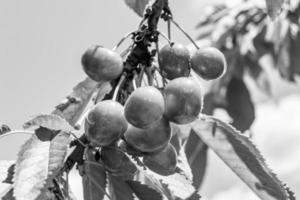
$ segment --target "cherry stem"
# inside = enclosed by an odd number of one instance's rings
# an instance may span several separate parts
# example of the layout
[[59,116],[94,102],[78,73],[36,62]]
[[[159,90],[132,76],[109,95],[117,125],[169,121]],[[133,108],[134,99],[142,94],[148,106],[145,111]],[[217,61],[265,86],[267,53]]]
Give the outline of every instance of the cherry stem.
[[[158,66],[157,68],[159,73],[162,78],[163,87],[165,87],[166,83],[166,79],[165,78],[162,74],[161,70]],[[155,45],[157,53],[158,61],[159,59],[159,55],[160,57],[159,52],[159,45],[157,41],[155,44]]]
[[134,74],[132,81],[133,87],[135,91],[137,88],[136,80],[137,76],[137,72],[135,71],[133,72]]
[[79,138],[72,132],[69,133],[80,143],[83,147],[88,148],[88,145],[84,144],[80,139],[81,138]]
[[117,44],[112,50],[112,51],[116,51],[125,40],[132,35],[133,35],[134,32],[129,32],[131,33],[127,33]]
[[0,139],[2,139],[2,138],[16,134],[26,134],[31,135],[35,133],[34,131],[22,130],[13,130],[15,131],[11,131],[4,134],[0,135]]
[[168,35],[168,39],[171,40],[171,23],[169,18],[167,22]]
[[118,93],[120,89],[121,84],[122,84],[125,79],[126,75],[126,73],[123,73],[119,80],[117,85],[116,85],[114,93],[112,99],[114,101],[116,101]]
[[174,43],[163,33],[159,31],[157,32],[166,40],[167,40],[170,45]]
[[196,48],[196,49],[200,49],[200,48],[188,33],[176,22],[172,19],[169,20],[185,35],[192,43]]

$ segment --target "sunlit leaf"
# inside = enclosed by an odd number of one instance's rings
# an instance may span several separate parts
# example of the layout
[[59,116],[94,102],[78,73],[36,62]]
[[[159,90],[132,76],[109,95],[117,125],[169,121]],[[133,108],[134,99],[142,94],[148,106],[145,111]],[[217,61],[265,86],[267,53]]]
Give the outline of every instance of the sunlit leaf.
[[0,198],[3,199],[12,199],[12,193],[11,195],[12,187],[12,181],[15,165],[15,161],[0,161]]
[[26,129],[33,127],[42,127],[47,128],[53,130],[60,130],[66,132],[70,132],[74,130],[73,128],[66,120],[59,116],[57,115],[51,114],[49,115],[39,115],[28,121],[29,122],[24,123],[23,128]]
[[54,131],[44,128],[40,128],[35,131],[35,133],[20,149],[16,163],[15,174],[13,179],[14,193],[16,200],[33,200],[38,198],[42,196],[46,189],[49,183],[51,183],[53,178],[58,174],[62,166],[67,152],[67,148],[70,141],[69,133],[58,131]]
[[289,200],[289,195],[286,190],[284,185],[282,183],[276,176],[267,166],[264,159],[261,155],[259,151],[247,137],[243,135],[231,126],[213,117],[203,116],[198,120],[189,125],[195,132],[227,165],[262,199],[279,200]]
[[82,178],[83,190],[84,200],[100,200],[104,198],[107,183],[106,178],[106,172],[103,163],[99,162],[96,161],[94,155],[92,151],[87,151],[87,157],[83,165],[83,180]]
[[159,192],[152,188],[138,181],[133,181],[129,180],[131,181],[126,181],[126,182],[132,190],[137,197],[142,200],[162,200],[163,198],[163,197]]
[[181,199],[185,199],[191,196],[195,191],[195,189],[192,183],[192,181],[187,179],[186,176],[179,173],[176,173],[172,175],[168,176],[163,176],[155,173],[149,170],[148,173],[154,177],[155,179],[159,180],[164,184],[165,184],[168,190],[176,197]]
[[72,93],[66,97],[66,99],[58,105],[57,104],[56,108],[52,113],[60,116],[64,118],[69,124],[73,126],[78,120],[81,116],[82,112],[84,111],[90,100],[95,94],[95,92],[99,91],[98,93],[99,99],[103,99],[104,95],[111,91],[111,86],[109,82],[101,82],[99,83],[94,81],[89,78],[86,78],[86,79],[75,86]]

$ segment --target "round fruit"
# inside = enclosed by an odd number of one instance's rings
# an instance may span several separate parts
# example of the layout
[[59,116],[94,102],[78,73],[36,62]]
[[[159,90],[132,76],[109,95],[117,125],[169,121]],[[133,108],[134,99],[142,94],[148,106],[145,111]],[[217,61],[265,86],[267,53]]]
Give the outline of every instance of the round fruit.
[[183,77],[172,80],[166,86],[164,90],[165,102],[166,102],[165,115],[169,120],[178,124],[184,124],[189,123],[195,120],[198,116],[200,112],[202,103],[200,88],[198,84],[192,79]]
[[151,170],[159,174],[166,176],[170,175],[175,173],[177,162],[177,154],[175,148],[169,143],[164,149],[156,154],[148,155],[144,156],[143,159],[143,163]]
[[127,175],[131,175],[135,173],[137,169],[134,163],[131,162],[129,158],[120,148],[113,146],[109,146],[107,147],[103,147],[101,150],[101,158],[104,164],[106,169],[114,175],[119,176]]
[[123,140],[122,139],[119,143],[118,147],[123,151],[129,154],[130,155],[139,156],[143,156],[144,154],[144,152],[142,152],[136,149],[127,143]]
[[82,58],[82,62],[83,68],[87,75],[93,80],[98,82],[101,81],[110,81],[115,79],[119,77],[123,70],[123,61],[120,55],[108,49],[104,48],[100,46],[92,46],[83,54]]
[[111,100],[106,100],[98,103],[89,113],[85,121],[85,126],[86,134],[88,139],[93,145],[98,146],[106,146],[118,140],[123,133],[127,130],[128,124],[124,116],[124,110],[123,106],[119,103],[115,101]]
[[131,125],[130,124],[128,128],[124,135],[125,141],[131,146],[135,149],[136,149],[142,152],[155,152],[161,149],[170,141],[171,135],[171,130],[170,123],[164,118],[163,118],[157,122],[150,127],[151,128],[143,129],[137,128]]
[[190,72],[190,54],[188,49],[184,46],[180,44],[172,44],[174,45],[166,44],[159,52],[159,65],[162,71],[162,75],[168,79],[172,79],[185,76],[189,76]]
[[163,96],[159,90],[154,87],[150,86],[144,86],[146,87],[141,87],[135,90],[129,97],[125,105],[125,116],[128,122],[135,126],[136,127],[141,128],[145,128],[150,126],[155,122],[161,119],[165,109],[165,104]]
[[191,66],[194,71],[201,77],[204,79],[209,80],[216,79],[222,76],[226,71],[227,66],[225,57],[223,53],[216,48],[212,47],[208,47],[206,48],[200,49],[195,52],[194,53],[191,57]]

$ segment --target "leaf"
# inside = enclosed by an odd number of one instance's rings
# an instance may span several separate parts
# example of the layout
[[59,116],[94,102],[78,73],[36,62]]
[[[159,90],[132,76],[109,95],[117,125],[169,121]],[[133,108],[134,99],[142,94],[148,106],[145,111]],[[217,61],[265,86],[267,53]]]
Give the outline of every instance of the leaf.
[[42,127],[49,129],[58,131],[59,130],[66,132],[70,132],[74,131],[74,129],[66,120],[59,116],[57,115],[52,114],[48,115],[39,115],[28,121],[29,122],[24,123],[23,128],[26,129],[32,128],[33,126]]
[[109,178],[110,188],[112,191],[110,192],[112,196],[111,197],[112,200],[134,200],[134,197],[133,192],[131,189],[131,188],[123,179],[116,176],[108,175]]
[[186,179],[192,182],[193,182],[193,175],[192,170],[187,159],[187,156],[185,152],[185,150],[182,146],[182,148],[180,148],[179,153],[177,157],[178,162],[177,163],[177,169],[178,173],[184,176],[185,176]]
[[12,192],[12,182],[13,174],[15,166],[15,161],[0,161],[0,198],[3,199],[12,199],[11,190]]
[[229,115],[233,118],[233,123],[231,124],[239,130],[243,132],[249,129],[253,122],[255,118],[255,109],[248,90],[243,80],[238,78],[232,77],[227,87],[226,99],[227,101],[227,107],[226,109]]
[[83,165],[83,168],[84,172],[82,182],[83,186],[83,190],[84,200],[100,200],[104,198],[106,187],[107,182],[106,179],[106,172],[104,167],[102,163],[102,166],[101,163],[95,160],[95,156],[92,151],[87,151],[87,156],[86,160]]
[[101,96],[103,97],[98,99],[102,99],[106,93],[110,92],[111,88],[111,86],[109,82],[101,82],[99,83],[94,81],[89,78],[86,78],[86,79],[75,86],[72,93],[66,97],[66,99],[58,105],[57,105],[55,110],[52,113],[60,116],[64,118],[70,125],[74,126],[75,124],[81,116],[82,112],[84,111],[90,100],[94,96],[98,93],[99,94],[101,94],[97,96]]
[[128,6],[132,9],[133,9],[134,12],[141,17],[143,17],[144,11],[146,7],[146,6],[149,2],[151,0],[124,0],[127,6]]
[[0,135],[2,135],[6,133],[11,131],[10,127],[4,124],[2,126],[1,124],[0,131]]
[[58,174],[60,170],[63,165],[65,156],[67,152],[67,148],[70,141],[70,134],[60,131],[54,131],[44,128],[38,128],[35,133],[20,149],[16,163],[15,174],[13,179],[14,193],[16,200],[34,200],[40,197],[42,198],[43,194],[49,183],[51,183],[53,178]]
[[300,34],[299,27],[297,33],[293,36],[291,32],[290,34],[292,39],[291,44],[289,49],[290,65],[290,69],[292,76],[299,75],[300,75],[300,60],[299,56],[300,48]]
[[186,176],[179,173],[176,173],[172,175],[168,176],[163,176],[155,173],[149,170],[147,170],[147,173],[157,180],[160,180],[162,184],[166,185],[167,189],[176,197],[181,199],[185,199],[189,197],[196,191],[193,185],[192,186],[192,181],[187,179]]
[[280,200],[289,200],[289,197],[284,185],[282,183],[276,176],[267,166],[264,159],[257,148],[252,143],[248,138],[243,135],[234,128],[218,119],[208,116],[203,116],[198,120],[189,125],[202,140],[234,171],[261,199]]
[[126,181],[129,186],[137,197],[141,200],[162,200],[163,198],[163,196],[157,191],[146,185],[141,183],[142,182],[137,181],[133,181],[129,180],[130,181]]
[[188,162],[192,170],[193,178],[193,184],[196,189],[200,188],[201,185],[206,171],[207,163],[207,146],[193,130],[192,130],[185,145],[185,152],[188,159]]
[[267,10],[269,16],[273,19],[281,13],[283,5],[284,4],[286,0],[266,0]]

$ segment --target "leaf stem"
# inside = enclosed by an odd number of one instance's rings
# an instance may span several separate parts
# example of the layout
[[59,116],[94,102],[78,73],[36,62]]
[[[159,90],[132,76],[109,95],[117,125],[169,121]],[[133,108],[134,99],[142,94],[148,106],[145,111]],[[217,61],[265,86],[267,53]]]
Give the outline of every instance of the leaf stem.
[[175,21],[172,19],[169,20],[185,35],[192,43],[196,48],[196,49],[200,49],[200,48],[188,33]]
[[0,135],[0,139],[2,139],[2,138],[16,134],[26,134],[31,135],[35,133],[34,131],[24,130],[14,130],[9,132],[8,132],[4,134]]

